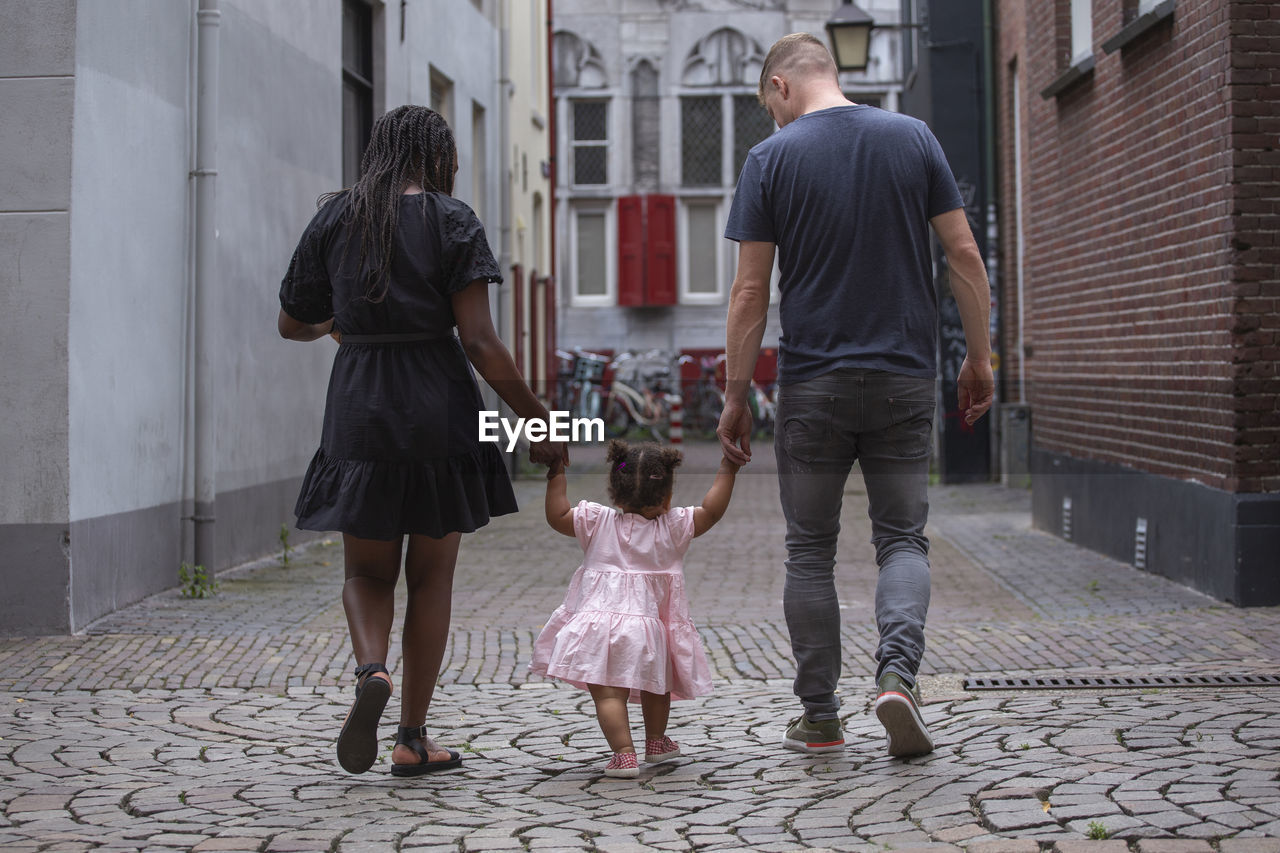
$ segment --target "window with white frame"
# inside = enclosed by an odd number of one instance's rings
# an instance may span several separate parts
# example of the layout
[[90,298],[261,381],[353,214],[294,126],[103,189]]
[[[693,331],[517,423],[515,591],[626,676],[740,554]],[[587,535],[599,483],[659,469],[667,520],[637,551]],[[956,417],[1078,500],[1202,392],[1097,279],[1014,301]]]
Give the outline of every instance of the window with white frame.
[[735,181],[741,171],[750,148],[771,135],[775,128],[775,124],[765,108],[760,104],[756,95],[740,94],[733,96],[734,157],[733,164],[733,177]]
[[579,186],[601,185],[608,184],[608,100],[575,100],[571,102],[572,113],[573,183]]
[[614,299],[613,286],[614,272],[613,268],[615,239],[611,208],[601,205],[580,205],[573,210],[572,223],[572,256],[574,264],[572,300],[575,305],[612,305]]
[[682,207],[681,271],[680,300],[684,303],[718,303],[723,301],[723,279],[720,262],[723,246],[719,217],[720,199],[687,199]]
[[1074,65],[1092,54],[1092,0],[1070,0],[1071,34],[1071,64]]
[[682,184],[687,187],[708,186],[722,186],[723,140],[723,112],[722,95],[708,95],[686,96],[681,98]]

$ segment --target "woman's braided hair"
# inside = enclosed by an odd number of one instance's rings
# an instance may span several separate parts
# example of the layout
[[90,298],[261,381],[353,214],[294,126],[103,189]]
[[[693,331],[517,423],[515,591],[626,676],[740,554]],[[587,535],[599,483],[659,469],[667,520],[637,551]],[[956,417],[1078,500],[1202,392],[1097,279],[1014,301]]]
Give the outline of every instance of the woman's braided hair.
[[650,442],[632,445],[614,438],[607,446],[607,458],[610,468],[608,490],[611,500],[625,511],[636,511],[662,505],[673,490],[675,469],[683,462],[680,450]]
[[457,154],[453,133],[444,118],[433,110],[423,106],[403,105],[386,113],[375,121],[369,142],[362,157],[360,177],[349,190],[350,201],[344,216],[353,236],[358,233],[360,242],[359,268],[370,268],[366,297],[372,302],[381,302],[389,286],[387,281],[397,233],[401,195],[407,184],[416,183],[426,191],[452,195]]

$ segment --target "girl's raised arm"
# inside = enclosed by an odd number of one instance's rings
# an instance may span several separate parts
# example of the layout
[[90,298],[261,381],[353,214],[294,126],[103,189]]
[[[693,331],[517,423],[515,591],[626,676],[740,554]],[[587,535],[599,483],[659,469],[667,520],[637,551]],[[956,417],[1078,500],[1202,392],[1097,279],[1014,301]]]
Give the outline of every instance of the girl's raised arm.
[[545,503],[545,513],[548,524],[556,531],[566,536],[575,537],[572,509],[567,498],[567,482],[563,464],[552,464],[548,474],[547,489]]
[[731,497],[738,465],[726,458],[722,458],[715,480],[703,500],[702,505],[694,509],[694,537],[700,536],[720,520],[727,509]]

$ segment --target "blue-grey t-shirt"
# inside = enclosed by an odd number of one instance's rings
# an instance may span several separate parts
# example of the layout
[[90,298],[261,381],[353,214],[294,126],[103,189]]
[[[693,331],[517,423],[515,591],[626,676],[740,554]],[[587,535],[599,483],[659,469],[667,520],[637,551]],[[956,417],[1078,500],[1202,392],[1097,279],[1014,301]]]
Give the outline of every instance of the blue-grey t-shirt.
[[777,246],[780,277],[779,381],[784,384],[807,380],[841,367],[871,368],[920,377],[936,375],[937,304],[932,279],[929,219],[964,205],[940,144],[921,120],[863,105],[849,105],[804,114],[751,149],[742,170],[724,234],[734,241],[774,242]]

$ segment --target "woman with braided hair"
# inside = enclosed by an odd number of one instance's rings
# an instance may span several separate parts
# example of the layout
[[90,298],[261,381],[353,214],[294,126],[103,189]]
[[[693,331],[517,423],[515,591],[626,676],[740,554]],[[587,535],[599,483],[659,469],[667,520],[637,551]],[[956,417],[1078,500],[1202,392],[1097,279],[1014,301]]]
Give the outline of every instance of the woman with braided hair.
[[[305,475],[295,510],[299,529],[343,532],[346,577],[343,601],[357,665],[356,697],[336,742],[339,764],[353,774],[370,769],[378,753],[377,725],[393,690],[387,662],[395,592],[403,558],[408,595],[402,634],[403,672],[399,727],[391,767],[393,775],[411,776],[461,765],[458,752],[441,748],[427,735],[425,723],[448,637],[453,576],[461,535],[517,508],[504,460],[495,444],[479,442],[478,413],[482,404],[472,365],[519,417],[548,419],[547,411],[530,390],[492,326],[487,286],[502,279],[480,221],[466,204],[451,197],[458,159],[452,132],[440,114],[421,106],[400,106],[376,121],[354,187],[326,195],[299,242],[280,290],[279,332],[286,339],[308,341],[331,335],[339,341],[329,385],[321,441]],[[533,443],[529,458],[540,464],[567,464],[566,445]]]

